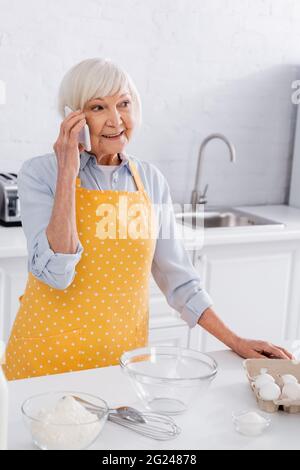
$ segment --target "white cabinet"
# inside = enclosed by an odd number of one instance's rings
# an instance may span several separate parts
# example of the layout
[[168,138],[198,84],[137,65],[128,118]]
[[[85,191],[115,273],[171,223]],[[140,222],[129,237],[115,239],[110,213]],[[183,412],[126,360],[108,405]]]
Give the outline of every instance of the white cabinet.
[[163,345],[188,347],[189,337],[189,328],[185,322],[181,320],[179,313],[177,312],[169,306],[164,296],[156,284],[152,276],[150,277],[150,319],[149,344],[153,346],[158,344]]
[[[297,339],[299,332],[299,313],[300,251],[299,242],[292,242],[257,243],[223,246],[213,246],[204,248],[202,252],[195,255],[195,266],[201,273],[205,273],[203,277],[205,286],[214,301],[214,310],[231,329],[239,335],[250,338],[266,340],[279,344],[288,339]],[[202,330],[191,333],[191,346],[205,351],[224,349],[224,345],[218,341],[211,335]]]
[[187,348],[189,340],[189,328],[186,326],[176,326],[178,327],[168,326],[170,327],[158,328],[151,328],[149,332],[149,345],[152,346],[161,345]]
[[179,313],[173,309],[168,304],[165,297],[155,282],[152,276],[150,278],[150,286],[149,290],[150,296],[150,327],[152,323],[156,329],[158,322],[162,327],[170,324],[178,325],[178,321],[181,322]]

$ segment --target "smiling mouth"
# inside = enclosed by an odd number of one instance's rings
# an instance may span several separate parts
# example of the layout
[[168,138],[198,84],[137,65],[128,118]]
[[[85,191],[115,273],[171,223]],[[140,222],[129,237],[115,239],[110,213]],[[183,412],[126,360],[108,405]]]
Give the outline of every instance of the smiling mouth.
[[117,140],[119,138],[124,134],[125,130],[122,131],[118,134],[106,135],[102,135],[102,137],[113,140]]

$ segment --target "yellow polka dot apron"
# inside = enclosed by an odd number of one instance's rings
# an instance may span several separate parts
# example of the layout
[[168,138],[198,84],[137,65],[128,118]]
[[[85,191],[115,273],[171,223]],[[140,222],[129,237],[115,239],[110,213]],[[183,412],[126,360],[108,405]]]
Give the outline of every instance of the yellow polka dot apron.
[[81,187],[80,178],[76,179],[76,214],[78,234],[84,249],[82,256],[76,267],[74,280],[70,286],[64,290],[52,288],[29,273],[24,294],[20,298],[20,306],[6,350],[6,362],[4,370],[8,380],[13,380],[101,367],[118,364],[120,356],[125,351],[145,346],[148,342],[149,280],[156,239],[156,223],[153,207],[135,165],[130,161],[130,169],[137,188],[135,192],[91,190]]

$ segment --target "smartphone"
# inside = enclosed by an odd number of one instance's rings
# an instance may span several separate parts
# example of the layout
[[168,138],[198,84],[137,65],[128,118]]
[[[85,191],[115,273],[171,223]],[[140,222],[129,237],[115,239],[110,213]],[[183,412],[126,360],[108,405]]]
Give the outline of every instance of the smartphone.
[[[81,129],[81,130],[79,134],[78,141],[80,143],[84,146],[85,150],[90,151],[91,151],[91,142],[89,128],[87,124]],[[65,117],[67,117],[73,111],[70,107],[66,106],[65,107]]]

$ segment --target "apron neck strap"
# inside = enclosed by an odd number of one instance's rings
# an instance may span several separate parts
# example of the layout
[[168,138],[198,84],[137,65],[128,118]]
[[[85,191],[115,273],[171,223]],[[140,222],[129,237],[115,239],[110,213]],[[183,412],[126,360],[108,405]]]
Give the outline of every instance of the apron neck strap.
[[140,191],[144,191],[144,186],[138,171],[136,165],[131,161],[129,161],[129,165],[130,169],[131,172],[138,190]]
[[[129,161],[129,166],[136,185],[138,190],[140,191],[144,191],[144,186],[138,171],[135,164],[133,162]],[[80,177],[76,177],[76,188],[80,188],[81,186],[81,181]]]

